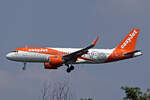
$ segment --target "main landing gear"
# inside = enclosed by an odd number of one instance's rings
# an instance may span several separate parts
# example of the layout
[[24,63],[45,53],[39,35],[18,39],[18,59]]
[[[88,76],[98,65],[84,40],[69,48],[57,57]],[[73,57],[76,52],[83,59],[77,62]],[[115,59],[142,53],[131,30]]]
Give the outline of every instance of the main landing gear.
[[68,63],[66,66],[68,67],[66,71],[69,73],[73,70],[74,70],[74,66],[73,65],[69,66]]

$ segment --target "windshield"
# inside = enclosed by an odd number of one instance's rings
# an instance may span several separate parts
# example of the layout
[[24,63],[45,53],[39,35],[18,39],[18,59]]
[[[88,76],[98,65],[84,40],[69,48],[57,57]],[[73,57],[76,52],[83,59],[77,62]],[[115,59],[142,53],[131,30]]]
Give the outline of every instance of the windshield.
[[14,52],[19,52],[17,50],[13,50],[15,51],[11,51]]

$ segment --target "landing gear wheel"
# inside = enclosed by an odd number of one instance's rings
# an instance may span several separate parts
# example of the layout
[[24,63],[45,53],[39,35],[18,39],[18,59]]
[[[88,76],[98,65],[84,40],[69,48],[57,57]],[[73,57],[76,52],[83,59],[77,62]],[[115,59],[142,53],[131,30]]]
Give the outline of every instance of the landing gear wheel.
[[74,66],[72,64],[71,66],[67,65],[67,67],[68,67],[66,71],[69,73],[73,70],[74,70]]
[[26,63],[24,63],[24,65],[22,69],[24,72],[26,69]]
[[67,72],[70,73],[71,71],[71,69],[69,68],[67,68]]
[[74,66],[71,65],[70,68],[70,70],[74,70]]
[[26,67],[23,67],[22,70],[25,71],[26,69]]

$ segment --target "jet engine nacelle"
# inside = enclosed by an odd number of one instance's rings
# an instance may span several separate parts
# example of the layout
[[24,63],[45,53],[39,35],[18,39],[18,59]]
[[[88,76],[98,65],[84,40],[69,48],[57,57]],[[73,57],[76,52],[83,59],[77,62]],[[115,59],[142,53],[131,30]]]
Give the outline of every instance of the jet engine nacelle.
[[44,63],[45,70],[46,69],[56,69],[62,65],[53,65],[48,63],[50,62],[48,62]]
[[58,67],[62,66],[63,62],[63,58],[61,57],[52,56],[49,58],[49,62],[44,63],[45,69],[57,69]]

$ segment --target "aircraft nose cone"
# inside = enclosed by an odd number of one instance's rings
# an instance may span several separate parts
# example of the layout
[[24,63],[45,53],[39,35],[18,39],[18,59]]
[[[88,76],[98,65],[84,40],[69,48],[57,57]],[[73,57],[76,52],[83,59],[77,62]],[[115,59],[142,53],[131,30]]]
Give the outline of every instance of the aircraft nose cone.
[[6,56],[7,59],[10,60],[12,59],[12,54],[10,53],[9,52]]

